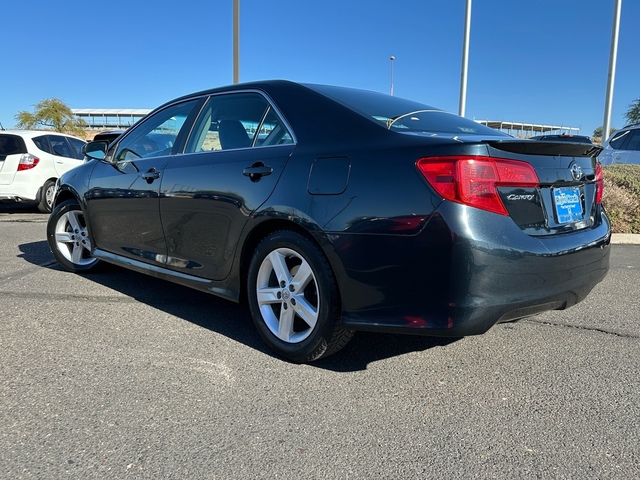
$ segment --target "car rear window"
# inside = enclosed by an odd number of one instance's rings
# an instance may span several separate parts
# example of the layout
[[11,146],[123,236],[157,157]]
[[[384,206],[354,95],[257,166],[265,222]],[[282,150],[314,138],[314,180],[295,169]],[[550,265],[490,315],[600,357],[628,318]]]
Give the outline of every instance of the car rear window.
[[4,160],[8,155],[27,153],[26,146],[22,138],[14,135],[2,134],[0,137],[0,159]]
[[306,85],[310,88],[377,122],[390,130],[408,132],[440,133],[461,134],[478,134],[496,136],[508,136],[503,133],[465,118],[421,103],[376,92],[321,85]]

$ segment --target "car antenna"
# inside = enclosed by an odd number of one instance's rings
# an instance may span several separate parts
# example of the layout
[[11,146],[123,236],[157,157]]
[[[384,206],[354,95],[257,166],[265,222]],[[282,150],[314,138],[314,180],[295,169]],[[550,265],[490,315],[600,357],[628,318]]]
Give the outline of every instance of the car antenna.
[[0,123],[0,129],[1,131],[5,131],[5,129],[1,122]]

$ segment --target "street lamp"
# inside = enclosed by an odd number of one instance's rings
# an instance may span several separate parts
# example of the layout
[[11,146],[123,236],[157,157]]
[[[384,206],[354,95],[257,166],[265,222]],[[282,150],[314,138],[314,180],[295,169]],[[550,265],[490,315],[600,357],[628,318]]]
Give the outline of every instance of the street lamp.
[[463,117],[465,116],[466,105],[467,85],[469,46],[472,0],[467,0],[466,4],[463,49],[462,61],[459,110],[458,114]]
[[234,0],[233,7],[233,83],[235,84],[239,83],[239,40],[240,42],[239,33],[239,17],[240,13],[239,10],[239,6],[240,0]]
[[390,95],[393,96],[393,82],[394,84],[393,77],[393,64],[395,60],[395,56],[391,55],[393,56],[390,56],[391,76],[390,87]]

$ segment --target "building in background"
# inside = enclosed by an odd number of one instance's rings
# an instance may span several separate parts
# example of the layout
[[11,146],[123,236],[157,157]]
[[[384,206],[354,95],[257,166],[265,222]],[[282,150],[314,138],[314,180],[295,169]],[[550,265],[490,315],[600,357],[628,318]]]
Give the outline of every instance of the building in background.
[[72,113],[78,118],[83,120],[88,124],[88,128],[97,130],[116,129],[126,129],[145,116],[152,110],[150,109],[72,109]]
[[476,120],[476,122],[519,138],[528,138],[532,136],[544,134],[557,134],[576,135],[580,133],[580,128],[576,127],[560,126],[539,124],[504,121]]

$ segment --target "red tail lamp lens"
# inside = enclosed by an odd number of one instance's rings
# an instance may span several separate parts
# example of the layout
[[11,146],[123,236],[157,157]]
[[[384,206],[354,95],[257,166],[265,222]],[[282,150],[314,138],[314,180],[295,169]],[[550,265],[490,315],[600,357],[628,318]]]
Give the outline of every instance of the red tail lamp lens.
[[498,186],[536,187],[540,182],[532,166],[526,162],[497,158],[477,156],[470,157],[428,157],[419,159],[417,165],[420,170],[432,187],[445,199],[488,211],[504,215],[508,215],[497,191]]
[[596,163],[596,204],[601,204],[603,195],[604,186],[603,171],[600,163]]

